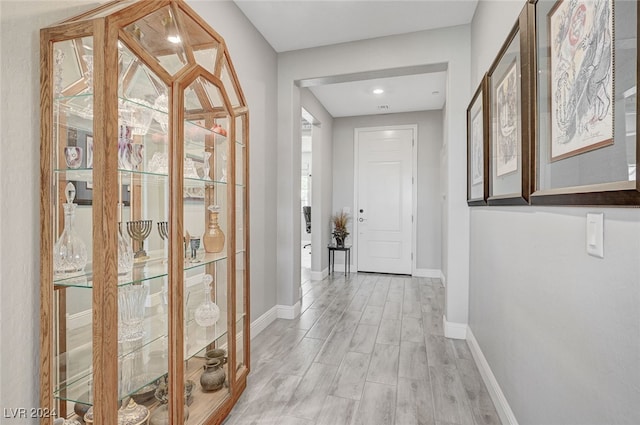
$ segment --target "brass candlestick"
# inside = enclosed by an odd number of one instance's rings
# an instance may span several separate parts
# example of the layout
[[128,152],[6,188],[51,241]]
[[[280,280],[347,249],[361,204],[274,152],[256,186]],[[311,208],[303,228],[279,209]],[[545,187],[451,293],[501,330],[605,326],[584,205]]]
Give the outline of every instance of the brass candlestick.
[[139,250],[135,252],[134,257],[135,261],[140,261],[145,260],[149,258],[144,248],[144,240],[149,237],[152,229],[152,220],[138,220],[127,222],[127,231],[129,235],[133,240],[138,241],[139,245]]

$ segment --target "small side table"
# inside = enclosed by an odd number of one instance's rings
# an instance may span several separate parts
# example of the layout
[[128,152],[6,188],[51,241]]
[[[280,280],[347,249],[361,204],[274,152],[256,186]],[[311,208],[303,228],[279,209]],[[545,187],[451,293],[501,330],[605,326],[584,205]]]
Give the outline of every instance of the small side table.
[[335,267],[335,251],[345,251],[345,276],[348,272],[350,275],[350,250],[351,246],[347,245],[340,247],[334,244],[328,244],[329,258],[329,272],[333,274]]

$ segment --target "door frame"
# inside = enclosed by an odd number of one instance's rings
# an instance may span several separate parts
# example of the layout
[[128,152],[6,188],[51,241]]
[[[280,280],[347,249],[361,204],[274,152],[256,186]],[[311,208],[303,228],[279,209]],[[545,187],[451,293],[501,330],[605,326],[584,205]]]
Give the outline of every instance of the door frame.
[[411,249],[412,253],[411,266],[411,275],[415,275],[417,258],[416,254],[417,238],[416,240],[417,219],[417,154],[418,124],[410,124],[408,125],[396,125],[369,127],[360,127],[354,129],[354,200],[353,204],[354,208],[352,212],[353,232],[352,238],[353,260],[354,269],[358,272],[358,222],[357,218],[359,179],[359,141],[360,133],[374,131],[397,130],[404,130],[409,129],[413,130],[412,154],[412,158],[411,162],[412,166],[412,205],[411,209],[412,213]]

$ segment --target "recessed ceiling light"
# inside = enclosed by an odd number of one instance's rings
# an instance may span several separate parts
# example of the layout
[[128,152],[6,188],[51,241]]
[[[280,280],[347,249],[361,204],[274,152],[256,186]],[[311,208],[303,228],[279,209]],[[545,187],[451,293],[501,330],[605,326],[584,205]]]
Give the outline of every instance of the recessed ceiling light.
[[373,91],[374,94],[380,94],[384,93],[384,90],[379,88],[375,89]]

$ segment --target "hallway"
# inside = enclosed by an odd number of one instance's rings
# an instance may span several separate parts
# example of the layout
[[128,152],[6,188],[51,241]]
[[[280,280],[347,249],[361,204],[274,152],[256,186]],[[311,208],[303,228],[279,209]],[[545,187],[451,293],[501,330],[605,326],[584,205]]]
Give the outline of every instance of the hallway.
[[501,423],[465,341],[445,339],[442,327],[444,289],[438,279],[353,273],[349,276],[338,273],[321,281],[308,281],[303,284],[302,315],[294,320],[278,319],[252,341],[252,368],[246,390],[224,424],[289,425],[410,425],[417,424],[452,425],[493,425]]

